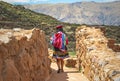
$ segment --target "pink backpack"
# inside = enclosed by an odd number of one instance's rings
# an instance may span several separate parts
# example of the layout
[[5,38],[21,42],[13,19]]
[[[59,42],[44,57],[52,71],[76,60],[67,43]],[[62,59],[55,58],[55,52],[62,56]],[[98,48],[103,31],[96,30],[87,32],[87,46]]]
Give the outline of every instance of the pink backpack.
[[62,42],[63,44],[62,37],[63,33],[62,32],[54,34],[52,44],[53,46],[58,48],[62,48]]

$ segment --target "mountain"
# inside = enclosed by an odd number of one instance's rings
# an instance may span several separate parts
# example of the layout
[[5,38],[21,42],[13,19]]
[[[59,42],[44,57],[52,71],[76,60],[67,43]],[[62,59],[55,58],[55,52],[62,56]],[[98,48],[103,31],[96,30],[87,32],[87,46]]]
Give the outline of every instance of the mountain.
[[49,15],[63,22],[75,23],[80,24],[97,25],[116,25],[116,26],[120,25],[120,1],[116,1],[112,2],[101,3],[91,2],[78,2],[69,4],[65,3],[67,4],[45,4],[29,5],[25,5],[25,7],[34,11],[37,12]]

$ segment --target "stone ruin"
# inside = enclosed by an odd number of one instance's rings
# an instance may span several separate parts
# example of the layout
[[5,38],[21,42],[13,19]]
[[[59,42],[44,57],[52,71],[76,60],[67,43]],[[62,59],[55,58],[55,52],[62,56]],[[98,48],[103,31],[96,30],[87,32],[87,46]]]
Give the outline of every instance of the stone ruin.
[[90,27],[83,26],[76,29],[76,51],[78,59],[77,61],[78,65],[78,68],[81,69],[82,69],[82,73],[87,76],[87,78],[91,81],[120,81],[120,53],[118,53],[114,52],[111,48],[108,47],[108,39],[105,37],[103,32],[101,32],[101,29],[93,27],[92,28]]
[[47,44],[45,38],[44,32],[42,30],[36,29],[35,28],[31,30],[25,30],[17,28],[12,29],[14,30],[4,29],[0,29],[0,81],[47,81],[48,77],[49,79],[50,69],[50,60],[48,58],[48,49]]

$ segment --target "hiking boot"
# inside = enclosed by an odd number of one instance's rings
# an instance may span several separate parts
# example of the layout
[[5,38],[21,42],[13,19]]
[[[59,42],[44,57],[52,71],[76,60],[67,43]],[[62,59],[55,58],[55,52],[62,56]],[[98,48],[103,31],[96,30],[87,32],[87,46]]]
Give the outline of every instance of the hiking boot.
[[58,69],[57,73],[60,73],[60,69]]
[[62,70],[61,68],[61,72],[64,72],[63,68]]

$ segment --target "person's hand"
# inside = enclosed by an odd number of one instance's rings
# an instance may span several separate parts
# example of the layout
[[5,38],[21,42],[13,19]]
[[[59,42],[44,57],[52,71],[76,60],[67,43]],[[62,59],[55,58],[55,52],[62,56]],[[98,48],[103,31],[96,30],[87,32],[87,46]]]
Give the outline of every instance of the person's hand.
[[62,50],[61,48],[61,52],[66,53],[67,53],[67,50]]

